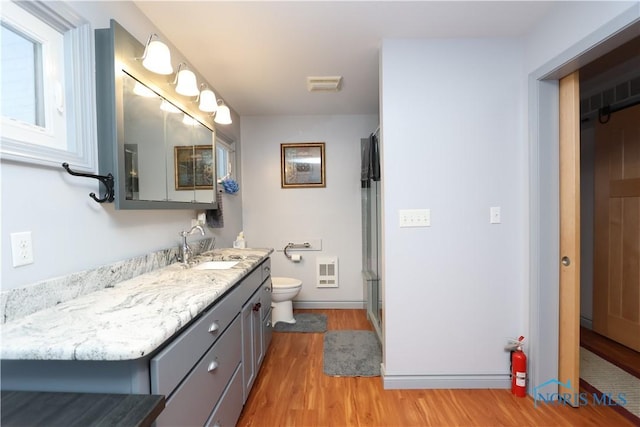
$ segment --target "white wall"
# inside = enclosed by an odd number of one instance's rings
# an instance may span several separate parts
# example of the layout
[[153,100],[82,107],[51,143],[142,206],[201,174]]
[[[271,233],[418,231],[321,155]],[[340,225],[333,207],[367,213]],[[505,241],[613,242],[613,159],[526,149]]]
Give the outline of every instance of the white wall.
[[[524,88],[522,45],[516,41],[496,39],[476,40],[385,40],[382,49],[382,126],[384,234],[384,314],[385,342],[384,362],[386,375],[401,381],[403,375],[421,375],[425,377],[420,386],[438,386],[437,375],[500,375],[508,373],[508,358],[503,348],[508,338],[524,334],[526,275],[526,192],[527,150],[523,118]],[[398,228],[398,209],[431,208],[431,228]],[[492,206],[501,206],[502,224],[489,224],[489,211]],[[486,386],[487,382],[468,380],[463,386]]]
[[[630,0],[626,1],[564,1],[556,2],[553,8],[547,15],[526,38],[526,70],[531,72],[557,56],[562,57],[565,50],[586,39],[592,38],[594,30],[603,26],[631,7],[636,6],[640,3],[638,0]],[[600,38],[595,38],[593,42],[599,42]]]
[[[325,307],[340,306],[362,307],[360,183],[360,138],[366,137],[377,128],[378,117],[374,115],[243,117],[241,127],[243,151],[242,167],[245,172],[243,183],[243,221],[247,244],[251,247],[271,247],[281,251],[280,241],[302,242],[309,239],[322,239],[322,251],[297,252],[303,255],[302,263],[293,263],[286,259],[282,252],[277,252],[272,255],[272,275],[300,278],[304,285],[296,300],[311,306]],[[281,189],[280,176],[280,144],[295,142],[326,142],[326,188]],[[319,256],[338,256],[340,288],[316,288],[315,259]]]
[[[4,161],[0,164],[2,217],[1,222],[1,289],[8,289],[27,285],[42,280],[64,275],[176,245],[181,241],[178,232],[191,226],[191,219],[196,217],[194,210],[177,210],[115,211],[113,204],[98,204],[88,197],[89,192],[98,192],[97,181],[70,176],[61,167],[53,169]],[[114,18],[143,43],[151,32],[158,32],[131,2],[71,2],[70,6],[74,8],[91,23],[94,29],[109,27],[109,18]],[[236,197],[224,205],[226,227],[222,229],[209,229],[209,236],[218,236],[218,246],[230,246],[233,237],[241,227],[241,196],[225,196],[225,198]],[[34,264],[13,268],[10,245],[10,233],[32,231]]]

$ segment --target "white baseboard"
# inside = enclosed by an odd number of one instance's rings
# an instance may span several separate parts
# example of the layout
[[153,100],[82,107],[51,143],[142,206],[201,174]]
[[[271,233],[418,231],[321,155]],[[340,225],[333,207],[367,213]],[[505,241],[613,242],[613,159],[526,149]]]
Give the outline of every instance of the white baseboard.
[[384,364],[381,367],[381,373],[384,389],[487,389],[509,389],[511,386],[511,381],[508,374],[483,375],[389,375],[385,373]]
[[366,307],[364,301],[293,301],[293,307],[303,309],[365,309]]

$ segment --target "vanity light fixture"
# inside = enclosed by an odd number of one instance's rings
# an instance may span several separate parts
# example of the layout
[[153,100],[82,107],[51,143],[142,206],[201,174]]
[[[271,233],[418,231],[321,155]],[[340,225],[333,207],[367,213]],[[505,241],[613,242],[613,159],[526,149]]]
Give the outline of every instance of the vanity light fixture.
[[176,75],[174,82],[173,82],[176,86],[175,90],[179,94],[186,96],[195,96],[199,95],[199,91],[195,74],[191,71],[187,69],[187,65],[184,63],[180,63]]
[[163,99],[160,105],[160,109],[163,111],[170,113],[179,113],[182,111],[181,110],[171,103],[164,99]]
[[148,70],[158,74],[167,75],[171,74],[173,72],[173,68],[171,64],[171,60],[170,51],[166,44],[157,39],[151,40],[155,37],[159,37],[155,34],[151,34],[148,38],[142,58],[142,65]]
[[224,125],[232,123],[229,107],[225,105],[223,100],[219,100],[217,111],[215,115],[214,122],[220,124]]
[[216,99],[215,94],[205,83],[201,84],[201,88],[204,88],[200,92],[198,98],[195,102],[199,102],[199,110],[210,113],[214,113],[217,111],[218,107]]

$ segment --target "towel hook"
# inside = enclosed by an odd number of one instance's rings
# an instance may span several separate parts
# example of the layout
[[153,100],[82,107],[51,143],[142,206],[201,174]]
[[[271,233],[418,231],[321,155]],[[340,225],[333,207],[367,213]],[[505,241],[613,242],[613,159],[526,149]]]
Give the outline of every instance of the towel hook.
[[99,203],[110,202],[114,202],[114,177],[110,172],[107,176],[102,175],[88,174],[77,172],[71,170],[68,163],[64,162],[66,163],[62,163],[62,167],[70,174],[74,176],[86,177],[91,178],[97,179],[105,185],[106,189],[106,193],[104,197],[100,198],[96,197],[95,193],[91,192],[89,196]]

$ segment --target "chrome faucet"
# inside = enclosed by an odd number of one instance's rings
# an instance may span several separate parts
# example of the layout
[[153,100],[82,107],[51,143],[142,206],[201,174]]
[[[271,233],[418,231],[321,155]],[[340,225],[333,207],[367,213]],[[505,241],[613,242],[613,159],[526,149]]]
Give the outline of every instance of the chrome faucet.
[[183,239],[180,249],[180,260],[184,265],[188,265],[192,254],[192,251],[187,242],[187,237],[193,234],[196,230],[200,232],[203,237],[205,235],[205,231],[202,226],[198,225],[192,227],[189,231],[181,231],[179,234]]

